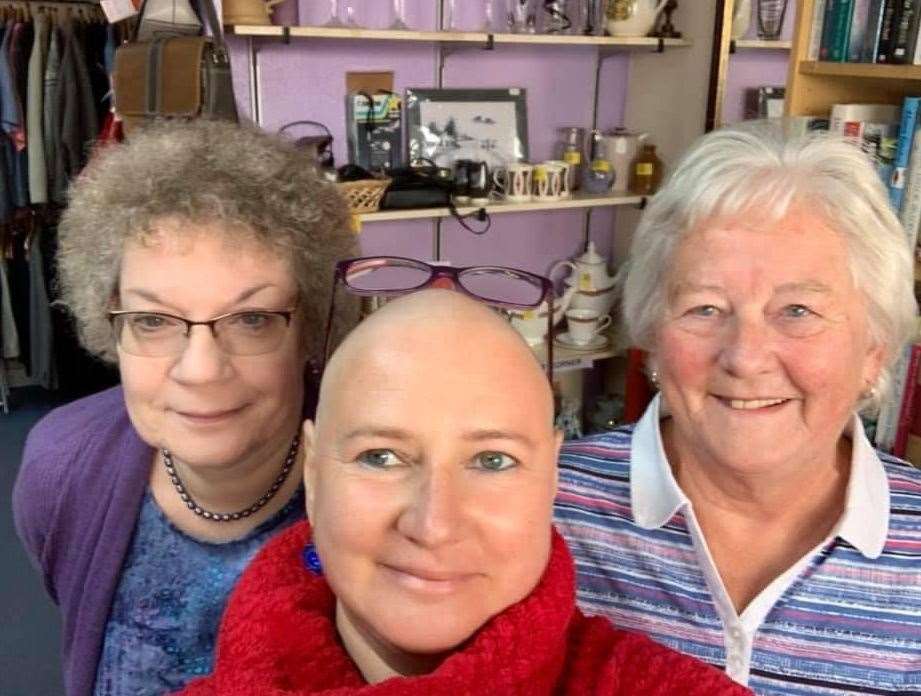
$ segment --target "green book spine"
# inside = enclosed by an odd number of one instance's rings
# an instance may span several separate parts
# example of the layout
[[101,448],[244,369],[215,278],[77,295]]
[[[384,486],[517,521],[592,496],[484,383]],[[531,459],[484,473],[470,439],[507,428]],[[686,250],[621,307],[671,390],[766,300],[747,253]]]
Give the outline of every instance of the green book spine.
[[836,0],[834,13],[831,24],[832,33],[829,44],[829,61],[846,62],[848,55],[848,51],[854,6],[854,0]]

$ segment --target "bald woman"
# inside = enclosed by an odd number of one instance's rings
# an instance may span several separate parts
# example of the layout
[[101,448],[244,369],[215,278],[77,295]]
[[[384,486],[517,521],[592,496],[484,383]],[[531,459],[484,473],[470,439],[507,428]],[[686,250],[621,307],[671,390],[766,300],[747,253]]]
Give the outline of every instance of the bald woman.
[[551,524],[560,434],[553,429],[552,395],[541,367],[517,333],[491,309],[451,290],[425,290],[391,301],[356,328],[335,353],[324,375],[315,423],[304,423],[308,519],[267,546],[244,574],[222,622],[215,673],[184,694],[371,694],[529,694],[748,694],[716,670],[637,636],[616,630],[604,619],[587,619],[575,609],[573,567],[567,549]]

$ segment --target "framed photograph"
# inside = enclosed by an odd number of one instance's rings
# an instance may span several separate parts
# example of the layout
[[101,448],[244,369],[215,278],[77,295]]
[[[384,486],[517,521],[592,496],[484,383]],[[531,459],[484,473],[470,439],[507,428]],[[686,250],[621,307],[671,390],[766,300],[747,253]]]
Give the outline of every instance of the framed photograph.
[[745,119],[783,118],[785,92],[785,86],[763,86],[746,89]]
[[408,161],[429,160],[442,167],[451,167],[456,159],[467,159],[486,162],[491,167],[528,159],[526,90],[521,88],[502,89],[407,89],[405,101],[406,109]]

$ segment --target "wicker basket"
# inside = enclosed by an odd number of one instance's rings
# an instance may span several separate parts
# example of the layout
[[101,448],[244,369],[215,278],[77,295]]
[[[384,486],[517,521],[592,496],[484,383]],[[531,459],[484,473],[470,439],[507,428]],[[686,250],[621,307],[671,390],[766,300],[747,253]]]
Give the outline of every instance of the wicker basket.
[[378,211],[382,197],[391,182],[390,177],[382,179],[369,179],[350,182],[342,182],[336,183],[336,187],[347,202],[350,210],[354,214],[366,213]]

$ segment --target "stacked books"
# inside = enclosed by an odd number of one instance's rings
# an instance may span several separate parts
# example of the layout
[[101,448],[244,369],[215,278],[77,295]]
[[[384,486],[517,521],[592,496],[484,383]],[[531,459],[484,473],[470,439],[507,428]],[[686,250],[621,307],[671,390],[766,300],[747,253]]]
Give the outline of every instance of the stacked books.
[[921,18],[921,0],[816,0],[813,7],[812,30],[807,56],[809,60],[896,64],[921,64],[921,47],[919,43],[919,22]]

